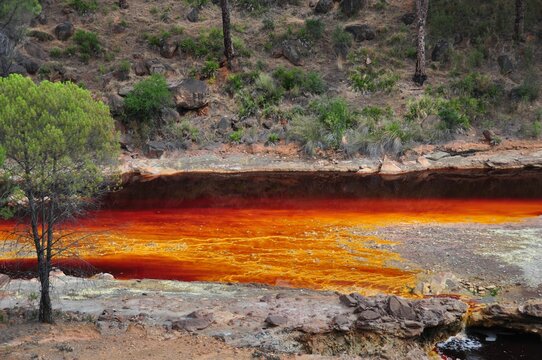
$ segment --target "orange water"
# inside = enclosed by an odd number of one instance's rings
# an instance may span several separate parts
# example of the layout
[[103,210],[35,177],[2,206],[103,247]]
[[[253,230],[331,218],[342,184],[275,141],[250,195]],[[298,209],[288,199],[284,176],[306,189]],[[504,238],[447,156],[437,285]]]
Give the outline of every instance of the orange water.
[[[235,206],[199,207],[192,203],[189,207],[167,209],[151,208],[127,210],[102,210],[76,225],[82,232],[91,236],[75,248],[78,256],[101,271],[108,271],[121,278],[149,278],[229,282],[253,282],[285,286],[344,291],[357,291],[367,294],[381,292],[407,295],[408,287],[414,284],[416,271],[403,270],[405,263],[397,253],[377,246],[383,244],[394,245],[389,241],[361,234],[376,227],[434,223],[474,223],[489,224],[519,221],[542,214],[542,200],[480,200],[412,199],[390,200],[377,199],[297,200],[284,201],[259,199],[241,201]],[[13,265],[14,252],[0,249],[0,259]],[[10,230],[14,224],[6,222],[0,224],[0,230]]]

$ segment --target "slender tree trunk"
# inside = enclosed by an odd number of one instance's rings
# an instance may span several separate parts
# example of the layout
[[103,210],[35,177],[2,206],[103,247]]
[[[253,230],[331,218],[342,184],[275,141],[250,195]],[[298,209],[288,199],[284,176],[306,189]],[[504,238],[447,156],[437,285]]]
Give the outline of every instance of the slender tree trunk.
[[524,28],[525,6],[525,1],[523,0],[517,0],[515,1],[516,13],[514,31],[514,37],[517,43],[518,42],[523,42],[524,40]]
[[416,68],[413,80],[416,84],[422,86],[427,79],[426,68],[425,38],[426,34],[426,24],[428,9],[429,0],[416,0],[417,12],[417,28],[418,32],[417,39],[417,57]]
[[39,309],[39,313],[38,320],[43,323],[53,323],[53,317],[52,308],[49,289],[50,285],[49,282],[50,264],[50,260],[47,255],[42,253],[38,257],[38,267],[39,275],[41,286],[41,293]]
[[226,58],[227,67],[230,69],[232,68],[232,61],[234,57],[234,49],[231,36],[230,15],[230,8],[228,0],[220,0],[220,2],[222,13],[222,17],[224,40],[224,45],[225,49],[224,54]]

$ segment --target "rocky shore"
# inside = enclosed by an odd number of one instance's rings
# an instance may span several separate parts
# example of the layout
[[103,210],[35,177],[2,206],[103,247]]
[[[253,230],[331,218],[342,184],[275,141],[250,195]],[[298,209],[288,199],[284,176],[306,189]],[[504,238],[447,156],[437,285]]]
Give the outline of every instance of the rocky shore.
[[[327,292],[250,285],[148,280],[115,281],[110,275],[102,275],[89,279],[70,277],[57,270],[52,275],[54,301],[61,327],[66,322],[91,323],[103,338],[124,334],[136,325],[146,328],[159,328],[165,334],[180,334],[189,333],[216,339],[233,348],[250,348],[278,359],[297,354],[312,354],[320,356],[361,356],[365,358],[410,359],[425,359],[431,352],[435,343],[459,332],[465,323],[481,326],[507,326],[514,330],[542,334],[542,303],[534,301],[519,305],[470,305],[458,299],[447,297],[432,297],[412,299],[381,295],[366,297],[354,293],[349,295]],[[31,321],[37,306],[34,294],[40,290],[36,279],[7,281],[4,276],[3,286],[0,292],[0,313],[2,317],[0,344],[1,358],[15,358],[21,350],[21,334],[16,332],[17,327]]]

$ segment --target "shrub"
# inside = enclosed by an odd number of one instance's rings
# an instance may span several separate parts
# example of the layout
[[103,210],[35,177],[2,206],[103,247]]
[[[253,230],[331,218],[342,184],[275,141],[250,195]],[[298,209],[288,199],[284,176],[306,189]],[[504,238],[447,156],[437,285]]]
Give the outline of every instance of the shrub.
[[229,138],[231,142],[236,143],[240,143],[243,136],[243,130],[241,129],[239,129],[235,131],[231,133],[230,132]]
[[306,19],[304,26],[300,31],[299,37],[308,41],[314,41],[318,40],[322,38],[325,30],[325,24],[319,19]]
[[337,26],[333,32],[332,36],[332,40],[335,47],[338,48],[349,48],[352,44],[353,40],[353,36],[351,33],[344,31],[343,27]]
[[297,68],[288,68],[278,67],[273,74],[273,75],[278,82],[285,90],[290,91],[296,89],[314,94],[321,94],[325,92],[326,86],[325,82],[321,78],[319,74],[315,72],[305,72]]
[[379,91],[388,92],[392,91],[399,79],[399,76],[393,73],[381,69],[377,70],[372,66],[363,66],[353,70],[350,76],[350,80],[353,88],[358,91],[364,93],[378,92]]
[[238,8],[242,9],[242,10],[247,12],[252,13],[255,15],[259,15],[266,11],[268,9],[269,5],[269,1],[267,0],[234,0],[234,2]]
[[96,0],[69,0],[68,5],[78,12],[81,15],[94,12],[98,10],[98,4]]
[[217,61],[213,60],[207,60],[199,72],[202,79],[214,79],[220,68],[220,64]]
[[529,74],[524,80],[521,85],[513,90],[516,96],[527,102],[532,102],[539,98],[540,92],[540,84],[538,78],[535,74]]
[[356,119],[355,115],[351,111],[346,101],[340,98],[336,98],[328,101],[320,102],[313,102],[311,105],[318,119],[325,127],[329,132],[329,138],[327,142],[335,149],[339,148],[345,131],[355,123]]
[[168,89],[165,78],[160,75],[156,74],[136,84],[133,91],[129,93],[125,100],[125,110],[127,115],[143,121],[148,121],[154,117],[161,109],[172,105],[172,96]]
[[275,29],[275,24],[272,18],[264,18],[262,22],[262,30],[267,31],[274,31]]
[[251,93],[245,90],[242,90],[237,93],[236,99],[238,106],[238,114],[241,119],[251,116],[256,114],[258,110],[258,105],[255,100]]
[[182,51],[193,56],[210,60],[220,60],[223,54],[223,31],[217,28],[213,28],[208,31],[200,33],[197,38],[186,38],[180,41],[179,46]]
[[74,40],[78,47],[79,52],[83,60],[88,60],[90,57],[99,55],[101,51],[101,45],[96,33],[92,32],[88,32],[83,30],[77,30],[74,36]]
[[278,135],[274,133],[271,133],[268,138],[268,142],[272,144],[274,144],[278,143],[280,139]]
[[63,52],[60,48],[56,47],[53,47],[49,52],[49,56],[50,54],[51,58],[58,58],[62,57],[63,53]]

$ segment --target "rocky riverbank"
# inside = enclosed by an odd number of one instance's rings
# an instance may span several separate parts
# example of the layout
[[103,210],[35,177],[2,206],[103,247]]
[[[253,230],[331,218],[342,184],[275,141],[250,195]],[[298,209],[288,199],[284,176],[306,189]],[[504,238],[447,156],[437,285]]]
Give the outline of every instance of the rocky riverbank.
[[[52,274],[54,302],[60,320],[59,327],[73,326],[72,321],[96,328],[93,336],[108,341],[117,336],[127,336],[138,327],[146,332],[159,331],[161,337],[179,337],[186,333],[217,339],[230,349],[239,348],[258,349],[251,355],[263,353],[266,359],[287,358],[296,354],[312,354],[320,356],[366,356],[363,358],[422,359],[427,357],[436,342],[460,331],[467,316],[477,325],[492,324],[505,325],[505,316],[514,314],[514,329],[538,333],[542,333],[542,302],[531,302],[517,306],[514,313],[511,306],[483,306],[472,315],[466,302],[448,297],[435,297],[409,300],[393,296],[364,297],[357,294],[341,295],[337,293],[250,285],[146,280],[119,281],[106,274],[90,279],[70,277],[58,271]],[[20,355],[56,347],[59,358],[64,348],[79,349],[78,341],[88,341],[76,337],[30,343],[23,339],[29,334],[20,331],[35,314],[38,282],[34,279],[5,281],[0,296],[0,306],[2,317],[0,347],[2,358],[22,359]]]

